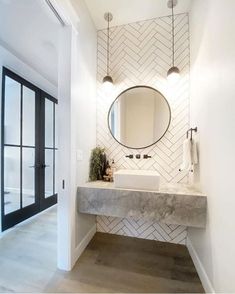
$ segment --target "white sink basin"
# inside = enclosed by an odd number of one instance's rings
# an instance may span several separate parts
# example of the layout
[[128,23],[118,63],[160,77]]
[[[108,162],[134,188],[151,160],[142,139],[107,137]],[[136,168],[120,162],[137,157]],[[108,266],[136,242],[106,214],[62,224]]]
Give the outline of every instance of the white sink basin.
[[129,189],[152,190],[150,191],[159,190],[160,176],[156,171],[145,170],[119,170],[115,172],[114,173],[114,186],[117,188],[124,188]]

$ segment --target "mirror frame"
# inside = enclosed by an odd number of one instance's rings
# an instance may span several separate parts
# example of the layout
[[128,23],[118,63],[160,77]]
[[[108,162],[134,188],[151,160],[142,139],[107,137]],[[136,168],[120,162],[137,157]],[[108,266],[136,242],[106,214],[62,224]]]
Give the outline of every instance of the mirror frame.
[[[138,85],[136,86],[130,87],[121,92],[115,99],[110,106],[108,113],[107,119],[108,127],[110,133],[114,140],[121,145],[129,149],[134,149],[136,150],[141,149],[145,149],[154,145],[162,139],[168,130],[171,122],[171,118],[172,118],[170,105],[168,101],[162,93],[156,89],[150,86],[142,85]],[[169,122],[165,131],[161,137],[153,143],[149,145],[142,147],[131,147],[124,144],[120,142],[116,139],[112,133],[110,126],[109,119],[110,113],[113,106],[120,96],[129,90],[137,88],[144,88],[142,87],[147,88],[153,90],[157,92],[162,96],[166,103],[168,107],[169,111]]]

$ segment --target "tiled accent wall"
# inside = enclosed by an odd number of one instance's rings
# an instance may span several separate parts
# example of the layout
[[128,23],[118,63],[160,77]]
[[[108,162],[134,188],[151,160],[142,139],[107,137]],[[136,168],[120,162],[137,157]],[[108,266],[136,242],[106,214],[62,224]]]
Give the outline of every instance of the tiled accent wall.
[[118,218],[102,216],[97,216],[97,231],[102,232],[113,234],[128,236],[160,241],[181,244],[186,244],[187,230],[186,226],[174,225],[169,225],[156,222],[148,221],[142,219],[124,218]]
[[[187,175],[183,172],[179,172],[179,168],[182,160],[182,143],[185,137],[185,133],[189,127],[189,33],[188,18],[188,14],[181,14],[175,16],[175,63],[179,68],[181,72],[181,77],[179,82],[173,87],[169,86],[166,79],[166,74],[172,63],[171,17],[165,17],[154,19],[111,28],[110,35],[111,39],[110,46],[110,73],[113,78],[115,86],[113,91],[107,94],[102,87],[102,80],[106,73],[106,30],[102,30],[98,32],[98,57],[97,80],[97,145],[105,147],[108,157],[115,160],[117,168],[132,169],[144,169],[157,170],[161,176],[161,181],[174,183],[187,181]],[[146,85],[151,86],[159,90],[166,98],[170,105],[172,113],[172,118],[170,128],[162,139],[153,146],[146,149],[136,151],[136,150],[126,148],[117,143],[112,137],[109,132],[107,124],[107,116],[110,105],[119,93],[128,88],[137,85]],[[119,219],[119,223],[126,235],[128,230],[125,224],[132,223],[133,228],[137,228],[129,234],[141,237],[144,235],[140,232],[138,222],[133,220]],[[112,231],[111,223],[115,220],[111,219],[109,228],[108,220],[104,230],[103,222],[111,218],[97,217],[98,230]],[[124,156],[131,153],[149,154],[153,157],[147,160],[141,159],[129,159]],[[151,238],[159,239],[159,226],[149,223],[149,227],[153,232],[150,233]],[[170,237],[170,226],[160,226],[168,236],[166,239],[172,241],[175,239]]]

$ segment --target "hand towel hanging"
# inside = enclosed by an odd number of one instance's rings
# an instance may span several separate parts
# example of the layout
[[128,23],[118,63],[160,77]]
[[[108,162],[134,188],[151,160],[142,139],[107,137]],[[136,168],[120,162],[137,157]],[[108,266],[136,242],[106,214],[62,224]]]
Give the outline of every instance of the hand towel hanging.
[[198,162],[197,147],[197,146],[196,142],[192,139],[191,138],[187,138],[183,143],[183,156],[182,163],[180,169],[180,171],[189,171],[193,172],[194,170],[194,165],[199,163]]

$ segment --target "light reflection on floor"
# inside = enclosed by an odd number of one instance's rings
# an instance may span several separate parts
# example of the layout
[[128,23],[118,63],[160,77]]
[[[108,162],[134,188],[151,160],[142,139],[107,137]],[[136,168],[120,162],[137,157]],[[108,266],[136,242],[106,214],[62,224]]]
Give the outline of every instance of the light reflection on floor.
[[[5,215],[20,209],[20,191],[16,191],[5,191],[4,198],[4,203]],[[22,197],[22,206],[25,207],[26,207],[34,203],[35,203],[35,194],[28,192],[24,192],[23,190]],[[52,195],[54,193],[50,192],[46,192],[45,198],[46,198]]]

